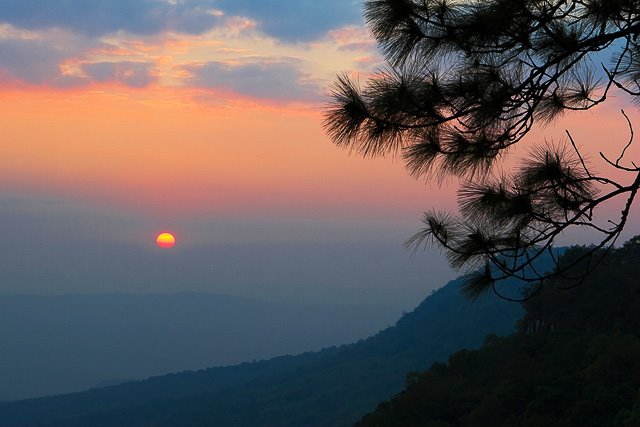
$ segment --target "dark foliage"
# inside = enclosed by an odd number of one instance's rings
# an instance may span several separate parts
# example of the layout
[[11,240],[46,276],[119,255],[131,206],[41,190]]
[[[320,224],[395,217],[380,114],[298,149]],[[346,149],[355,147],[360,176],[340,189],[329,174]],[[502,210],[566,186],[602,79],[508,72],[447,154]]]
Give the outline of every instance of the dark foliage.
[[[520,328],[524,331],[533,324],[544,324],[548,328],[558,327],[576,329],[585,329],[592,332],[604,333],[613,332],[640,335],[640,311],[632,309],[640,307],[640,288],[637,281],[640,276],[640,237],[635,237],[624,244],[622,248],[613,250],[598,269],[593,272],[580,287],[570,280],[558,278],[550,282],[540,294],[541,298],[534,298],[523,303],[526,313]],[[563,263],[572,263],[591,248],[585,247],[575,247],[565,253],[560,260]],[[582,267],[578,265],[573,267],[579,273]]]
[[[525,303],[526,312],[518,333],[506,338],[490,336],[480,350],[456,352],[446,364],[435,364],[427,372],[410,376],[407,381],[407,388],[393,399],[378,406],[377,410],[363,419],[359,426],[483,427],[487,426],[552,427],[578,426],[583,427],[636,427],[640,418],[640,292],[637,285],[640,269],[640,238],[636,237],[611,253],[596,272],[588,277],[580,287],[571,287],[573,281],[556,277],[537,297]],[[559,262],[570,262],[590,248],[578,247],[567,252]]]
[[[453,267],[472,270],[489,263],[484,276],[474,276],[467,295],[474,297],[492,289],[495,279],[512,275],[536,285],[563,271],[538,272],[530,268],[535,259],[551,248],[557,237],[571,227],[582,227],[600,235],[600,242],[582,258],[590,261],[580,276],[586,276],[597,263],[593,252],[613,245],[626,224],[630,210],[640,186],[640,167],[624,157],[633,139],[633,130],[625,112],[631,136],[629,141],[620,141],[620,155],[614,161],[599,153],[617,176],[628,175],[618,182],[612,175],[598,175],[591,169],[569,133],[563,145],[539,145],[519,168],[503,175],[493,172],[495,161],[526,136],[535,124],[546,125],[567,111],[588,110],[604,102],[614,89],[636,100],[640,99],[640,0],[366,0],[364,16],[389,65],[362,86],[346,76],[339,77],[333,89],[333,101],[327,109],[325,128],[335,143],[368,156],[401,153],[412,176],[457,176],[464,180],[459,196],[460,218],[434,211],[424,214],[424,228],[406,243],[415,249],[432,242],[446,250]],[[621,200],[622,214],[608,221],[595,215],[597,208],[614,200]]]

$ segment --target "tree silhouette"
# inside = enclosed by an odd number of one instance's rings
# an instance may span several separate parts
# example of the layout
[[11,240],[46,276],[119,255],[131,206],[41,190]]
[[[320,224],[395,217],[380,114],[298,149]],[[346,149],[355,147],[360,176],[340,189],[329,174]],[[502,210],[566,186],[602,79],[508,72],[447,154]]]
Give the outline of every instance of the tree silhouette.
[[[599,153],[613,173],[601,175],[591,169],[568,131],[565,144],[536,146],[527,160],[509,173],[495,172],[496,161],[528,134],[534,124],[548,124],[567,111],[588,110],[602,103],[614,92],[624,93],[640,103],[640,0],[367,0],[363,6],[366,21],[389,65],[362,85],[345,75],[336,78],[324,125],[334,143],[370,157],[400,152],[412,176],[440,179],[452,174],[464,179],[459,192],[460,215],[432,211],[424,214],[424,228],[406,242],[413,250],[432,242],[444,248],[453,267],[482,271],[470,275],[464,291],[471,299],[495,288],[495,280],[513,275],[532,284],[531,297],[551,275],[568,275],[578,281],[586,276],[615,242],[625,226],[640,185],[640,166],[624,158],[633,140],[633,127],[624,111],[630,135],[615,160]],[[599,242],[571,265],[565,265],[549,273],[535,270],[535,260],[548,251],[553,256],[552,246],[556,238],[571,227],[582,227],[600,234]],[[595,215],[596,208],[617,199],[623,204],[620,216],[607,221]],[[585,265],[581,274],[574,273],[577,264]]]

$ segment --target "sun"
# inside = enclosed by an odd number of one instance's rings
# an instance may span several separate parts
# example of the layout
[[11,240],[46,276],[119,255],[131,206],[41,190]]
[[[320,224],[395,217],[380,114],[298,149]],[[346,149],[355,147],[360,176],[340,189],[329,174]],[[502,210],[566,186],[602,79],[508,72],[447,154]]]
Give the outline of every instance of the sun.
[[157,246],[161,248],[166,249],[173,247],[175,244],[175,238],[172,234],[167,232],[163,232],[158,235],[156,239]]

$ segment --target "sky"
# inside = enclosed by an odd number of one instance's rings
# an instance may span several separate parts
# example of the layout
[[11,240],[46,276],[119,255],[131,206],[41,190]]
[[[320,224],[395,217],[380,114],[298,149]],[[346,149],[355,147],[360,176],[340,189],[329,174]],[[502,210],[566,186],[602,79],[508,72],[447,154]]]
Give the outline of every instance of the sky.
[[[421,212],[432,208],[455,209],[455,179],[441,186],[408,177],[398,158],[364,159],[334,146],[322,130],[322,119],[332,81],[341,72],[364,79],[385,64],[364,25],[359,1],[225,0],[0,0],[0,236],[0,264],[4,278],[0,283],[0,293],[71,293],[208,291],[279,300],[387,303],[409,308],[453,276],[441,254],[431,249],[410,258],[401,243],[418,229]],[[555,125],[547,134],[561,140],[565,128],[570,128],[581,145],[617,148],[628,136],[617,107],[607,107]],[[178,242],[170,252],[154,247],[154,238],[161,231],[173,231]],[[640,231],[635,216],[628,235]],[[584,242],[585,236],[573,235],[566,242]]]

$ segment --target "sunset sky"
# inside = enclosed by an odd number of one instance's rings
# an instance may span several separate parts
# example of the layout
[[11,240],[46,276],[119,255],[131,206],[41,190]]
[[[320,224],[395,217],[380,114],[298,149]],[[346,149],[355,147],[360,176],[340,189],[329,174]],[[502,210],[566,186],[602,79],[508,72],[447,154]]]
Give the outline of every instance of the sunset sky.
[[[420,212],[432,208],[455,209],[455,179],[441,187],[408,177],[399,159],[364,159],[335,147],[323,132],[321,123],[331,83],[338,72],[360,76],[361,81],[384,64],[363,24],[359,1],[215,0],[1,0],[0,7],[0,231],[4,237],[0,247],[5,278],[0,293],[120,292],[198,290],[280,298],[361,300],[409,305],[453,275],[436,252],[410,258],[400,246],[419,226]],[[626,127],[617,104],[560,122],[544,135],[559,140],[567,127],[586,148],[605,142],[613,153],[627,141]],[[177,242],[171,254],[157,252],[154,236],[165,230],[174,232]],[[635,215],[628,234],[640,232]],[[640,118],[634,108],[630,115],[639,124]]]

